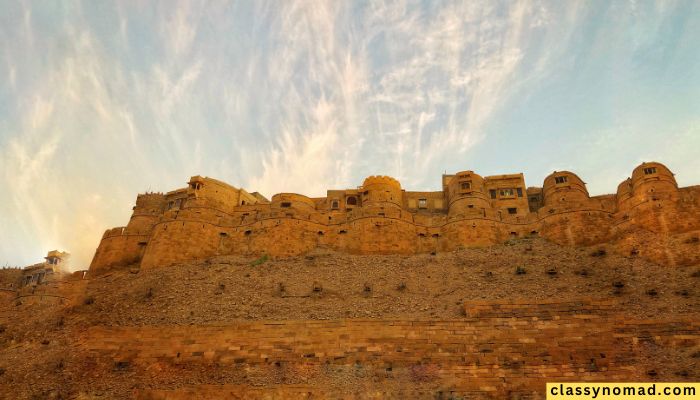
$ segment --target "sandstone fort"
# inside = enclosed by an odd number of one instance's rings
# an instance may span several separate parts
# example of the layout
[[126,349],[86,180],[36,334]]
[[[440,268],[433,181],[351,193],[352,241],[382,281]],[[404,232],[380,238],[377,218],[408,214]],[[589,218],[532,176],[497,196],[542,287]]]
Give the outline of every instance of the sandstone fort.
[[396,179],[384,176],[370,176],[356,189],[328,190],[326,198],[314,198],[292,193],[275,194],[269,201],[257,192],[251,193],[211,178],[193,176],[186,187],[166,193],[148,193],[138,195],[131,219],[125,227],[114,228],[105,232],[90,267],[92,273],[100,273],[113,267],[138,264],[145,269],[220,255],[250,255],[291,256],[305,253],[319,247],[357,254],[409,254],[444,252],[466,247],[492,245],[513,238],[539,236],[562,245],[588,245],[609,243],[621,254],[640,253],[651,260],[669,265],[696,263],[700,260],[700,254],[685,251],[683,243],[700,229],[700,187],[679,188],[672,172],[661,163],[649,162],[635,167],[630,178],[620,183],[615,194],[590,196],[582,179],[573,172],[557,171],[546,177],[541,187],[526,187],[523,174],[509,174],[483,177],[471,170],[442,176],[442,190],[435,192],[406,191]]
[[694,382],[700,379],[700,186],[678,187],[673,172],[657,161],[639,164],[613,194],[590,197],[583,179],[570,171],[555,171],[539,187],[527,187],[522,173],[484,177],[471,170],[443,176],[441,192],[405,191],[397,180],[384,176],[370,176],[357,189],[329,190],[323,199],[285,192],[267,198],[210,178],[193,176],[185,187],[166,193],[139,194],[128,224],[104,232],[88,271],[71,272],[69,253],[52,249],[42,262],[23,268],[0,270],[0,399],[131,399],[154,400],[224,399],[544,399],[547,382]]

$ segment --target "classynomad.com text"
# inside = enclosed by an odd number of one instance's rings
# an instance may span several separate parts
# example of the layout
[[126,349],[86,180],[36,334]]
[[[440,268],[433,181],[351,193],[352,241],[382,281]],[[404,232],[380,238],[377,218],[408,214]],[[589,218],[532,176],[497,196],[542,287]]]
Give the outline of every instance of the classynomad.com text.
[[647,399],[668,400],[700,400],[700,383],[603,383],[583,382],[581,383],[547,383],[547,389],[546,399],[586,400],[643,400]]

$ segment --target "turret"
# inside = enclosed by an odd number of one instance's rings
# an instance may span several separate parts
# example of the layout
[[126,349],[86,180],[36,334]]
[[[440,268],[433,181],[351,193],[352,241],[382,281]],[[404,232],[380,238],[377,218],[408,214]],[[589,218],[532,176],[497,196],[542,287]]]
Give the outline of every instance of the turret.
[[292,193],[280,193],[273,196],[271,202],[271,209],[278,211],[291,210],[309,213],[315,211],[315,204],[313,200],[306,196]]
[[137,195],[136,205],[133,208],[132,216],[125,230],[130,234],[147,234],[149,233],[164,211],[166,202],[165,197],[162,193],[147,193]]
[[617,211],[626,211],[631,207],[630,202],[633,196],[632,191],[632,182],[631,178],[628,178],[622,182],[618,185],[616,193],[617,207]]
[[579,203],[586,202],[589,198],[589,194],[583,181],[574,173],[567,171],[556,171],[545,178],[543,185],[543,194],[545,206],[551,207],[566,204]]
[[363,207],[383,207],[387,206],[392,207],[401,208],[403,194],[400,183],[396,179],[386,176],[371,176],[365,179],[361,188],[362,194],[362,198],[361,202]]
[[636,202],[673,197],[677,194],[678,188],[674,175],[667,167],[660,163],[656,162],[645,162],[634,169],[631,179],[632,187],[632,193],[635,198]]
[[485,209],[490,208],[490,204],[484,189],[484,179],[479,175],[471,171],[464,171],[456,174],[448,181],[445,189],[447,193],[449,213],[450,216],[467,214],[472,213],[479,213],[483,215]]

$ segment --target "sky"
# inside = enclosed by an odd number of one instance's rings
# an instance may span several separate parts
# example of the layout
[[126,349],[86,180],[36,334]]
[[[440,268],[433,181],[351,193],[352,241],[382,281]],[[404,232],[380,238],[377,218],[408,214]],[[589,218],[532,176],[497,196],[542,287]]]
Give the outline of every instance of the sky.
[[183,188],[191,175],[209,176],[269,196],[282,191],[323,197],[325,190],[358,187],[366,176],[377,174],[395,176],[406,190],[440,190],[440,174],[472,169],[483,176],[524,172],[527,186],[538,186],[553,170],[571,170],[585,180],[592,195],[611,193],[643,161],[661,161],[673,170],[681,187],[700,183],[700,1],[434,1],[264,0],[213,2],[183,1],[3,1],[0,13],[0,266],[21,266],[41,261],[48,250],[61,248],[74,254],[74,268],[87,268],[105,229],[127,224],[137,193]]

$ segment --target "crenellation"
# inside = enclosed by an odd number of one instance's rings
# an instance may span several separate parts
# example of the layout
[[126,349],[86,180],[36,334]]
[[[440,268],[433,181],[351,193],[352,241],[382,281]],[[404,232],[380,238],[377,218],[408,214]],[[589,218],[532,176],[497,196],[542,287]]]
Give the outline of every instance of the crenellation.
[[[464,247],[492,245],[513,238],[537,235],[563,245],[589,245],[608,243],[623,254],[641,255],[659,262],[682,263],[691,262],[698,257],[680,256],[684,246],[666,247],[679,235],[700,230],[699,187],[679,188],[671,171],[660,163],[642,163],[633,170],[632,176],[619,185],[616,193],[590,197],[584,180],[571,171],[556,171],[546,177],[542,187],[527,187],[522,173],[496,175],[484,177],[470,170],[442,176],[442,191],[407,191],[396,179],[385,176],[369,176],[359,187],[327,191],[326,197],[314,198],[294,193],[277,193],[269,201],[257,192],[251,193],[208,177],[192,176],[186,187],[165,193],[139,194],[130,223],[124,228],[112,228],[105,233],[92,262],[91,272],[101,273],[115,266],[137,264],[144,268],[160,267],[190,260],[230,254],[282,257],[299,255],[319,247],[357,254],[409,254],[448,251]],[[637,248],[647,246],[641,254]]]

